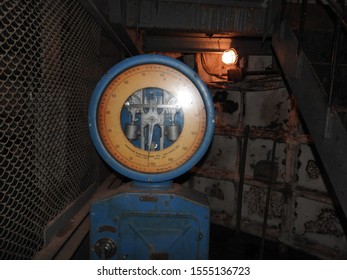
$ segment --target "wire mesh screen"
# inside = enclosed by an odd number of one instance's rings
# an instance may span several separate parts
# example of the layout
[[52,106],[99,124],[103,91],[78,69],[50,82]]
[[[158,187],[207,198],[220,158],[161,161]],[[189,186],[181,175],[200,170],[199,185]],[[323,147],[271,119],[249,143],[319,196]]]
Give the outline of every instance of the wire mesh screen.
[[[1,0],[0,5],[0,114],[1,121],[0,134],[1,161],[0,214],[0,259],[29,259],[43,246],[43,231],[48,222],[58,214],[90,186],[96,182],[100,183],[107,174],[106,169],[95,152],[89,136],[87,115],[90,96],[102,72],[119,59],[120,54],[102,33],[100,27],[88,13],[83,9],[78,0],[20,0]],[[110,57],[106,60],[100,57],[103,53]]]

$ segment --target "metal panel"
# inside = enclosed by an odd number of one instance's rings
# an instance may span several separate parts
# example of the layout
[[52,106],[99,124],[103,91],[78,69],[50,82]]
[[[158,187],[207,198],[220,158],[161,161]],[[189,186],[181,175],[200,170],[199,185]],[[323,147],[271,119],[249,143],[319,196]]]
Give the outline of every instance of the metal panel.
[[[91,208],[91,259],[98,259],[180,259],[208,259],[209,232],[209,209],[207,201],[203,194],[187,189],[175,184],[167,190],[157,190],[135,189],[130,182],[129,184],[122,186],[119,190],[108,197],[93,201]],[[114,254],[107,255],[99,252],[98,244],[105,241],[114,244]]]
[[182,33],[182,34],[163,35],[147,34],[144,35],[144,43],[143,47],[144,51],[177,52],[220,52],[232,47],[236,49],[240,55],[259,55],[272,54],[271,44],[271,40],[265,40],[263,43],[261,39],[252,38],[254,39],[238,39],[223,37],[207,37],[203,34],[198,35],[186,34]]
[[[245,135],[244,127],[247,123],[250,127],[245,170],[243,200],[240,230],[260,237],[262,224],[264,220],[264,207],[266,199],[268,180],[259,174],[269,174],[270,168],[270,162],[267,158],[274,140],[278,141],[275,158],[276,168],[276,178],[271,187],[269,218],[266,230],[266,238],[276,242],[280,241],[282,248],[291,247],[319,257],[328,259],[341,258],[346,258],[346,235],[343,231],[344,221],[335,205],[335,197],[329,193],[330,188],[322,178],[324,171],[319,159],[312,149],[312,138],[302,129],[295,98],[289,95],[285,88],[275,90],[263,91],[248,91],[213,90],[216,112],[216,124],[215,135],[210,149],[203,161],[190,172],[191,177],[186,176],[182,183],[187,187],[203,192],[207,195],[211,209],[211,222],[237,230],[237,215],[238,187],[241,179],[239,172],[241,160],[242,139]],[[225,252],[232,252],[236,249],[229,244],[234,238],[221,240]],[[321,216],[325,223],[319,222]],[[257,254],[256,246],[252,251]],[[284,259],[291,255],[283,255]]]

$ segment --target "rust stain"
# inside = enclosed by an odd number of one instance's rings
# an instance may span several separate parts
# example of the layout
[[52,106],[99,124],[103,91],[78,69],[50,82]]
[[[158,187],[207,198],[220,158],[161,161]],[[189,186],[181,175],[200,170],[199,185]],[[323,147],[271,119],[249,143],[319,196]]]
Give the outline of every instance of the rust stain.
[[[252,187],[247,191],[246,191],[244,196],[245,204],[247,205],[247,209],[249,214],[255,214],[263,218],[264,214],[266,195],[266,191],[268,190]],[[270,200],[269,217],[278,218],[282,217],[283,207],[285,203],[284,199],[282,195],[276,192],[272,192],[270,196]]]
[[220,189],[220,184],[218,181],[215,185],[214,183],[211,187],[206,187],[205,190],[205,194],[211,197],[214,197],[220,200],[224,200],[224,194],[221,188]]
[[316,161],[312,160],[308,160],[306,167],[306,171],[310,179],[318,179],[320,175],[320,171],[318,165],[317,167]]
[[[276,139],[279,142],[285,142],[287,143],[292,142],[297,143],[308,144],[312,143],[312,139],[310,135],[302,134],[294,134],[289,131],[282,128],[279,130],[267,130],[263,128],[259,127],[252,127],[250,131],[250,139],[265,139],[272,140]],[[215,132],[214,130],[215,135],[221,135],[240,138],[244,137],[244,130],[240,128],[235,128],[228,125],[223,125],[219,123],[217,118],[216,123]]]
[[108,232],[106,231],[114,233],[117,231],[115,227],[107,225],[104,225],[99,227],[98,226],[97,231],[101,233],[104,232]]
[[[271,170],[271,162],[268,160],[261,160],[257,162],[256,162],[254,166],[254,179],[266,182],[269,182]],[[275,182],[278,176],[278,163],[274,163],[274,166],[272,180]]]
[[326,235],[330,234],[334,235],[338,237],[342,237],[343,233],[339,226],[339,221],[334,210],[329,208],[322,208],[320,213],[319,214],[316,218],[316,220],[307,222],[304,225],[305,229],[305,233],[313,233],[326,234]]

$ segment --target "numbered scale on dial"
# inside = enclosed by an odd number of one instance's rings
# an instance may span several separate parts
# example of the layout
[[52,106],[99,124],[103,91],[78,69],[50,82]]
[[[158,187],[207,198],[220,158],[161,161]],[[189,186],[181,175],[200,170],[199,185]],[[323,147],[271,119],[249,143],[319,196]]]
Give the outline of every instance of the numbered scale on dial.
[[112,68],[101,80],[94,91],[90,105],[89,114],[89,122],[92,139],[99,153],[112,168],[122,174],[134,180],[146,182],[160,182],[170,180],[186,172],[198,162],[206,151],[212,139],[214,126],[214,113],[213,104],[208,89],[194,71],[180,61],[161,55],[140,55],[123,61]]

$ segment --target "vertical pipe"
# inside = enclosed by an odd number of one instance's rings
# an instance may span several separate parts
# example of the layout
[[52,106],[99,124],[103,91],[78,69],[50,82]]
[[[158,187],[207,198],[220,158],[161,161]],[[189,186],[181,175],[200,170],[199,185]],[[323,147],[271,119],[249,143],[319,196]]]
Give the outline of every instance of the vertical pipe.
[[245,170],[246,159],[249,134],[249,132],[250,128],[248,124],[245,128],[244,135],[244,141],[243,141],[241,157],[239,171],[239,178],[238,195],[237,206],[236,227],[236,237],[239,238],[241,225],[242,204],[243,196],[243,189]]
[[284,30],[285,30],[284,26],[285,26],[284,22],[285,18],[286,4],[286,0],[282,0],[281,3],[280,20],[280,31],[279,36],[280,34],[280,38],[282,41],[285,37],[285,33]]
[[340,20],[336,18],[335,23],[334,32],[334,36],[332,49],[331,60],[329,76],[329,85],[328,102],[328,106],[326,114],[326,118],[324,132],[324,138],[327,138],[326,139],[330,137],[330,125],[332,104],[333,100],[334,86],[336,68],[337,62],[337,58],[339,50],[341,31],[341,25]]
[[301,10],[299,27],[298,44],[297,52],[297,56],[298,56],[302,48],[302,45],[304,38],[305,24],[307,12],[307,8],[308,0],[303,0],[301,6]]
[[285,17],[286,3],[287,1],[286,0],[282,0],[281,3],[281,8],[280,21],[281,25],[282,23],[283,22]]
[[276,144],[277,142],[275,138],[273,142],[271,161],[270,166],[270,170],[269,179],[266,197],[264,213],[264,217],[262,231],[262,235],[261,244],[260,248],[259,259],[263,259],[264,250],[264,246],[266,233],[268,214],[270,206],[270,197],[273,181],[274,168],[275,164]]

